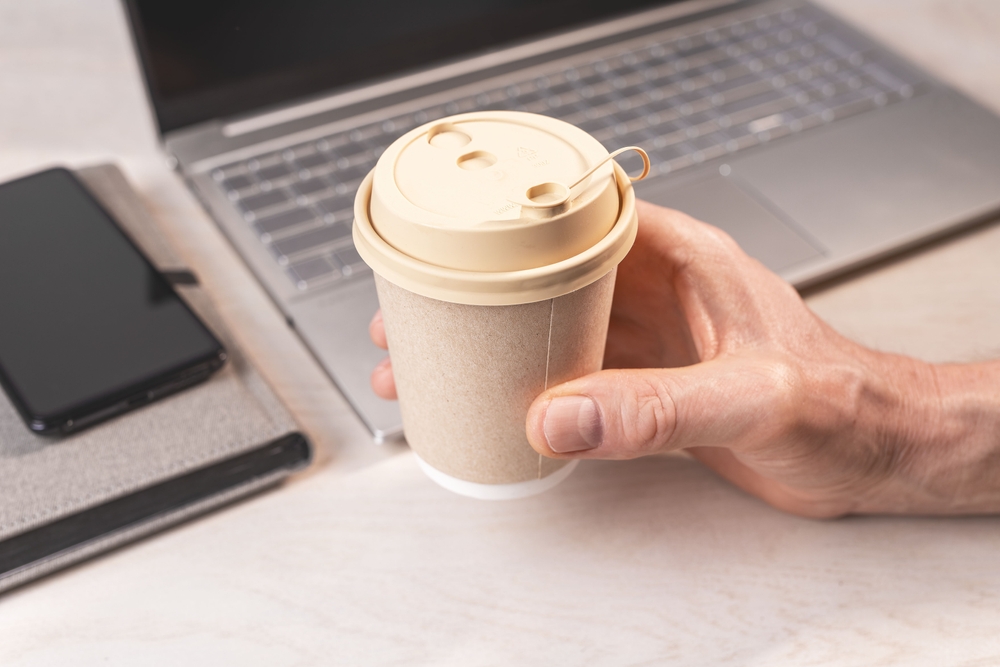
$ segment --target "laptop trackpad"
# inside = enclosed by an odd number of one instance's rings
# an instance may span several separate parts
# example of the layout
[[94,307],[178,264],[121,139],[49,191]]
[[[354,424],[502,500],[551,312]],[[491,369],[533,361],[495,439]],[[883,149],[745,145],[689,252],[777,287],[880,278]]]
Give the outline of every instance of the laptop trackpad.
[[726,178],[714,175],[698,181],[672,186],[662,181],[637,184],[637,195],[642,199],[678,210],[725,230],[750,255],[758,259],[774,272],[780,272],[801,262],[821,255],[820,249],[772,213],[756,199]]
[[732,176],[776,205],[781,214],[805,226],[833,254],[839,257],[859,256],[885,250],[941,230],[952,223],[970,220],[996,210],[1000,201],[1000,125],[996,116],[956,94],[936,92],[813,130],[731,159]]

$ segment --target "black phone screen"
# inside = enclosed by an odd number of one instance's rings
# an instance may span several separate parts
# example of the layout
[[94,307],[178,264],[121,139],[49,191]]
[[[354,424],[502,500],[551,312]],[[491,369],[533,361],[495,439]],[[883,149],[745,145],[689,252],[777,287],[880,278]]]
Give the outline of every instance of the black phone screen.
[[44,431],[61,419],[100,410],[136,392],[151,392],[186,369],[225,358],[220,344],[77,179],[66,169],[53,169],[0,185],[0,379],[15,403],[35,430]]

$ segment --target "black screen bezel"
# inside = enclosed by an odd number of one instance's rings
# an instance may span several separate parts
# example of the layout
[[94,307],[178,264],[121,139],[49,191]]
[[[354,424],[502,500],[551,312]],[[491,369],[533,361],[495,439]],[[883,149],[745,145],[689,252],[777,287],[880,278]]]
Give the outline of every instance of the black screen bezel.
[[[138,5],[139,0],[122,0],[133,41],[142,71],[147,96],[152,106],[160,135],[208,121],[237,117],[295,101],[413,72],[469,57],[473,55],[510,46],[607,20],[625,14],[682,1],[678,0],[629,0],[623,5],[614,5],[603,0],[556,0],[543,16],[547,19],[538,28],[510,34],[472,50],[466,48],[425,58],[414,57],[392,70],[387,70],[369,78],[346,81],[333,80],[313,63],[277,74],[267,73],[207,89],[169,97],[163,95],[158,88],[155,57],[150,48]],[[559,17],[566,16],[574,16],[572,22]]]
[[24,421],[32,431],[42,434],[67,433],[81,429],[155,400],[205,379],[224,364],[226,357],[225,349],[216,336],[201,320],[111,214],[72,171],[63,167],[55,167],[0,184],[0,189],[24,180],[43,177],[57,172],[69,178],[55,183],[67,183],[96,206],[107,224],[120,235],[149,269],[151,277],[160,282],[156,289],[170,293],[181,305],[196,325],[201,328],[214,345],[207,353],[148,377],[142,378],[129,385],[51,413],[41,413],[33,410],[9,375],[0,358],[0,384]]

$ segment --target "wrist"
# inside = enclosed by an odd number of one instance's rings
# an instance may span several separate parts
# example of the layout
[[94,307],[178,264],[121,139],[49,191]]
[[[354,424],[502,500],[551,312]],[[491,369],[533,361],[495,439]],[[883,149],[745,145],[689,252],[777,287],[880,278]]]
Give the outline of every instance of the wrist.
[[936,365],[901,356],[873,353],[881,357],[871,365],[882,391],[881,396],[871,392],[859,414],[867,415],[868,430],[885,453],[886,466],[884,478],[860,504],[859,511],[901,513],[946,514],[1000,512],[1000,364],[957,365]]
[[918,469],[930,506],[928,510],[935,513],[987,513],[1000,512],[1000,362],[974,364],[950,364],[930,366],[934,376],[934,429],[921,440],[917,451]]

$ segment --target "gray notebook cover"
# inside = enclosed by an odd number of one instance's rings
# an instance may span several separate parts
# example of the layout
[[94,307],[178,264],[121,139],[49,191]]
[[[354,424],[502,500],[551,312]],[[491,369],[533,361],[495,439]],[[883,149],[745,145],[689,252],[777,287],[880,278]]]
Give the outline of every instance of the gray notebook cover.
[[[202,384],[69,436],[45,437],[30,432],[4,393],[0,390],[0,592],[148,534],[273,484],[310,461],[309,443],[297,432],[294,421],[225,329],[202,289],[196,285],[175,285],[178,292],[224,344],[228,354],[226,365]],[[182,272],[183,266],[165,241],[143,205],[116,166],[103,165],[76,172],[158,269]]]

